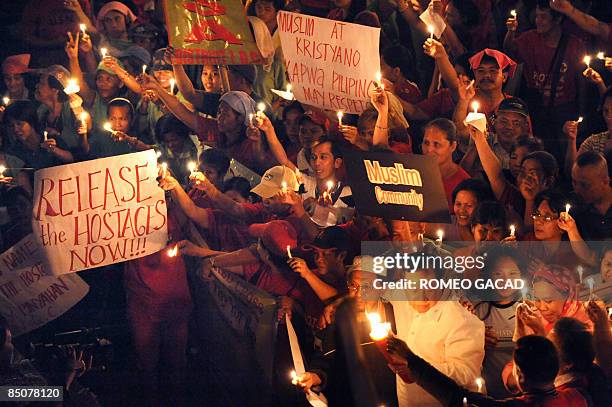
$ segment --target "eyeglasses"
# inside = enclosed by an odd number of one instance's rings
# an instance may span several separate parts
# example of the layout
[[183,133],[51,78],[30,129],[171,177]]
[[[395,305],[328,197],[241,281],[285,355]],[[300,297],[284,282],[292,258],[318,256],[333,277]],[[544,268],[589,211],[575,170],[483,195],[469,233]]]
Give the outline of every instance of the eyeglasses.
[[554,221],[560,218],[558,217],[560,216],[545,216],[541,214],[538,212],[534,212],[532,215],[533,220],[536,221],[543,221],[547,223]]
[[372,288],[371,287],[370,285],[366,285],[362,286],[358,284],[352,283],[347,284],[347,285],[349,292],[351,292],[357,294],[357,293],[364,292]]

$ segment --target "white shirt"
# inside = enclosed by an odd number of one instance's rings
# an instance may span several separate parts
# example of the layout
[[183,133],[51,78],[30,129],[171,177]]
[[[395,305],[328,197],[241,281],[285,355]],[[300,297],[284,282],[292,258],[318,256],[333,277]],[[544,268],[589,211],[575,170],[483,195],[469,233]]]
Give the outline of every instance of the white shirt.
[[[484,357],[484,323],[477,318],[455,301],[440,301],[425,313],[420,313],[411,307],[407,301],[392,301],[394,311],[398,337],[406,342],[409,348],[417,355],[425,360],[441,372],[453,379],[461,385],[475,391],[477,387],[475,381],[480,376],[481,368]],[[441,406],[439,402],[416,383],[406,384],[397,376],[397,394],[400,407],[419,406]]]
[[[340,198],[351,196],[352,192],[348,185],[343,185],[339,196],[331,207],[323,206],[316,204],[308,211],[311,218],[317,225],[324,227],[332,226],[346,222],[352,218],[355,209],[349,207]],[[310,198],[316,199],[316,191],[317,183],[315,178],[306,174],[302,174],[303,182],[306,192],[303,196],[303,200]]]

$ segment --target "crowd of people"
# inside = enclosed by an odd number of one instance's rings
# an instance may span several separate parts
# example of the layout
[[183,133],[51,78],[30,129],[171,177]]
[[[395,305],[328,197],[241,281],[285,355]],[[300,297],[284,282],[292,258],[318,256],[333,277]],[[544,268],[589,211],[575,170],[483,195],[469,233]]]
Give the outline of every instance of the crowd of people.
[[[261,65],[176,65],[161,1],[33,0],[25,5],[14,37],[24,52],[3,57],[0,139],[0,249],[4,252],[31,232],[34,171],[61,165],[154,149],[159,159],[159,186],[166,192],[169,244],[179,255],[171,256],[165,250],[128,262],[92,270],[91,295],[100,276],[122,274],[126,314],[142,387],[138,405],[301,406],[323,394],[330,406],[612,406],[612,333],[609,316],[612,275],[612,86],[612,14],[608,0],[287,0],[246,0],[245,19],[265,60]],[[285,66],[276,17],[283,10],[380,28],[381,86],[371,87],[369,106],[359,115],[343,114],[284,99],[270,90],[285,90],[292,79]],[[437,163],[452,220],[449,224],[372,217],[356,210],[343,155],[348,150],[394,154],[423,154]],[[526,280],[527,292],[514,288],[497,289],[491,298],[471,290],[419,290],[403,299],[376,289],[372,258],[361,251],[363,242],[381,242],[394,251],[413,256],[485,256],[484,267],[466,269],[461,278]],[[217,337],[218,309],[209,292],[215,269],[223,269],[275,298],[278,304],[271,380],[265,380],[251,337],[238,342]],[[0,385],[41,385],[52,381],[26,373],[14,358],[10,326],[1,320]],[[451,271],[435,265],[406,274],[390,268],[383,279],[446,278]],[[306,369],[291,376],[293,344],[286,326],[288,318],[295,327]],[[65,389],[87,369],[87,356],[70,354]],[[442,36],[434,37],[418,16],[427,11],[446,22]],[[390,325],[389,335],[383,342],[371,339],[373,312]],[[474,106],[486,116],[486,130],[465,122]]]

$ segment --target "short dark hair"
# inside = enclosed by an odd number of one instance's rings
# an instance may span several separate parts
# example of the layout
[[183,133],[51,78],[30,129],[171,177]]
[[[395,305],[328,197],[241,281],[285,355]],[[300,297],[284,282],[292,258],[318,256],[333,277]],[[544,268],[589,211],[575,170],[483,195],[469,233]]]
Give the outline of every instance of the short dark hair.
[[320,139],[313,143],[311,147],[311,151],[316,147],[324,143],[330,142],[331,146],[331,151],[334,159],[337,158],[342,158],[343,156],[342,152],[338,143],[327,135],[323,135]]
[[40,122],[38,118],[36,106],[33,102],[26,100],[19,100],[12,103],[6,108],[3,119],[4,123],[8,124],[11,120],[27,122],[31,127],[37,131],[41,130],[40,129]]
[[223,184],[223,193],[232,190],[237,191],[243,198],[248,199],[251,195],[251,186],[249,182],[246,178],[237,176],[229,179]]
[[549,206],[554,213],[559,214],[565,211],[565,206],[569,201],[567,197],[563,194],[556,190],[552,189],[548,189],[540,192],[537,194],[534,200],[534,208],[537,208],[543,201],[547,201]]
[[283,109],[282,114],[281,116],[283,121],[286,120],[287,114],[292,111],[298,111],[302,115],[305,111],[300,102],[296,101],[293,101]]
[[164,134],[171,133],[175,133],[178,137],[186,139],[189,135],[190,131],[188,127],[182,122],[173,115],[168,113],[169,114],[165,114],[159,118],[155,126],[155,132],[157,139],[161,142]]
[[596,165],[600,165],[603,163],[607,163],[605,157],[601,154],[597,152],[593,151],[586,151],[577,156],[576,165],[581,168],[591,165],[595,166]]
[[504,207],[496,201],[483,201],[485,202],[480,202],[472,214],[470,221],[471,227],[477,224],[486,225],[491,225],[499,227],[506,227],[506,213]]
[[478,7],[473,0],[454,0],[453,5],[457,10],[464,26],[469,27],[473,27],[478,25],[480,21],[480,12],[478,9]]
[[226,174],[229,168],[230,164],[230,160],[228,156],[221,150],[213,148],[210,148],[203,151],[200,156],[200,162],[205,166],[209,166],[213,168],[221,175]]
[[523,258],[515,248],[509,245],[504,244],[492,246],[486,251],[486,257],[482,274],[484,279],[490,278],[495,268],[501,259],[506,258],[511,258],[517,265],[522,275],[526,274],[526,264]]
[[437,118],[432,120],[425,125],[425,130],[430,127],[434,127],[442,131],[446,135],[446,139],[451,143],[456,142],[457,140],[457,130],[455,124],[451,120],[444,118]]
[[382,56],[386,64],[392,68],[399,68],[402,75],[406,78],[413,78],[414,76],[412,68],[415,66],[415,62],[410,53],[406,48],[400,45],[393,45],[388,47],[387,47],[382,50]]
[[122,108],[127,107],[130,114],[130,121],[134,118],[135,114],[135,110],[133,105],[129,100],[122,97],[118,97],[113,99],[108,103],[107,112],[107,116],[110,112],[111,107],[120,107]]
[[532,136],[526,135],[522,135],[517,138],[516,142],[513,146],[513,150],[519,147],[525,147],[530,152],[540,151],[544,151],[543,142],[538,138]]
[[592,336],[585,324],[573,318],[567,317],[561,317],[554,325],[553,330],[556,337],[556,342],[561,364],[571,365],[573,369],[581,372],[585,372],[591,367],[595,357],[595,353]]
[[496,200],[490,187],[487,183],[482,180],[475,178],[471,178],[461,181],[455,188],[452,193],[452,202],[454,202],[459,192],[463,191],[467,191],[473,193],[476,197],[478,202],[487,201],[491,201]]
[[253,0],[249,5],[247,9],[247,15],[252,16],[256,16],[255,7],[257,2],[265,2],[272,3],[274,7],[277,12],[283,10],[284,6],[284,2],[281,0]]
[[537,8],[544,10],[548,10],[554,20],[558,20],[563,21],[564,15],[554,10],[550,7],[550,3],[549,0],[537,0],[537,5],[536,3]]
[[547,384],[553,382],[559,370],[559,363],[557,351],[553,343],[545,337],[534,335],[528,335],[521,338],[517,341],[513,356],[514,361],[521,371],[528,383],[535,384]]
[[548,152],[544,151],[536,151],[529,154],[522,159],[521,165],[528,160],[534,160],[538,162],[541,166],[544,172],[546,177],[552,177],[556,179],[558,175],[558,164],[554,156]]

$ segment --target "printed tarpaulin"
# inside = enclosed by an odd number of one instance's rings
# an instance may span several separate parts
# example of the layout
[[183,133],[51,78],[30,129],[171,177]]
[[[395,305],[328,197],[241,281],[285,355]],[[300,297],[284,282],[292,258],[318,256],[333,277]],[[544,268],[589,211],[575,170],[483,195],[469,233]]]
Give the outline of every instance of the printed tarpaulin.
[[175,51],[173,62],[177,64],[204,64],[227,65],[261,64],[263,60],[250,31],[242,3],[237,0],[164,0],[164,7],[170,45],[174,47]]

